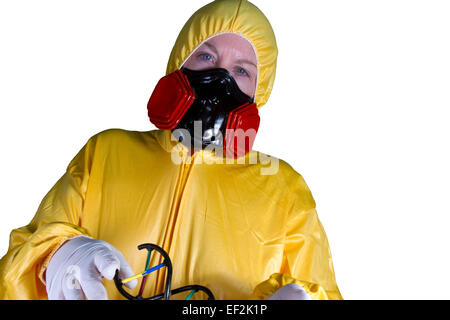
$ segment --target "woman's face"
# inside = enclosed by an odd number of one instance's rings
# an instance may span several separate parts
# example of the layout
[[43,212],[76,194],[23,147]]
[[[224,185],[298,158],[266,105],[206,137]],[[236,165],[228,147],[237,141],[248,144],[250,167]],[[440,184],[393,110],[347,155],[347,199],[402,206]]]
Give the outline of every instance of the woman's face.
[[186,61],[182,66],[192,70],[204,70],[218,68],[224,68],[231,74],[242,92],[251,97],[255,95],[257,72],[257,62],[256,55],[250,42],[244,38],[236,34],[230,33],[226,33],[213,37],[206,41],[198,48],[194,52]]

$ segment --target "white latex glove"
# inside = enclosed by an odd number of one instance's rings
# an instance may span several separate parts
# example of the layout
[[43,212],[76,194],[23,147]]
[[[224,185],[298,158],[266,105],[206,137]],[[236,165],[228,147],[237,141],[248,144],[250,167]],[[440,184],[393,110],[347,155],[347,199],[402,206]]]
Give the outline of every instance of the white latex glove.
[[[50,261],[46,270],[46,287],[49,300],[82,300],[86,298],[90,300],[107,300],[107,294],[101,278],[103,277],[111,281],[114,278],[115,272],[119,268],[119,275],[121,279],[133,276],[133,271],[120,252],[106,241],[96,240],[86,236],[77,236],[67,241],[55,252]],[[131,289],[137,285],[137,280],[134,280],[124,284]]]
[[279,289],[274,293],[266,298],[266,300],[311,300],[311,298],[309,294],[299,285],[294,283],[289,283],[291,284],[287,284]]

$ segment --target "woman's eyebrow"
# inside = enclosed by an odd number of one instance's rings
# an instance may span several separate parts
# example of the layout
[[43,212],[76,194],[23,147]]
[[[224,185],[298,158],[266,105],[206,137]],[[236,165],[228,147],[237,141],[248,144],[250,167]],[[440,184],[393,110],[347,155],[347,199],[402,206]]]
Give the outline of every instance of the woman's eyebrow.
[[207,42],[205,42],[204,45],[205,45],[210,49],[213,51],[214,51],[215,54],[218,55],[218,52],[215,46]]
[[256,68],[258,67],[255,65],[256,64],[248,60],[244,59],[240,59],[236,61],[237,63],[242,64],[249,64],[255,67]]

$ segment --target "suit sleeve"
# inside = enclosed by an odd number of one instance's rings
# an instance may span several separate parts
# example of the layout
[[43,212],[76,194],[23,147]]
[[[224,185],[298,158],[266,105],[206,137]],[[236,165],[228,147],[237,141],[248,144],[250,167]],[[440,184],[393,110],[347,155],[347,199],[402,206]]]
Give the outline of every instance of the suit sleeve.
[[336,282],[330,249],[326,234],[317,214],[314,200],[306,184],[301,177],[294,193],[295,199],[294,204],[287,220],[285,242],[284,246],[282,266],[279,273],[274,273],[267,279],[255,287],[253,294],[253,298],[258,299],[264,299],[288,283],[295,283],[303,287],[313,300],[341,300],[342,298]]
[[0,261],[0,299],[47,299],[45,284],[44,272],[54,252],[68,239],[78,235],[89,235],[87,230],[81,227],[81,220],[83,212],[83,207],[92,159],[95,149],[95,138],[92,137],[69,164],[66,171],[46,195],[40,204],[34,217],[28,225],[11,231],[8,251]]

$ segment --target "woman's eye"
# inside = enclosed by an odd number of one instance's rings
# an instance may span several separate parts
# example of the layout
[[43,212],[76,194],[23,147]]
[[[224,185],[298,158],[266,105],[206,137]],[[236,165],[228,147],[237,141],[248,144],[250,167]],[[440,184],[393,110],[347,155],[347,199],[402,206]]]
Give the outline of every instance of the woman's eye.
[[240,67],[236,69],[237,73],[239,73],[239,74],[244,76],[248,76],[248,74],[246,70],[242,68],[240,68]]
[[208,61],[212,61],[213,57],[209,54],[205,53],[201,54],[198,56],[203,60]]

